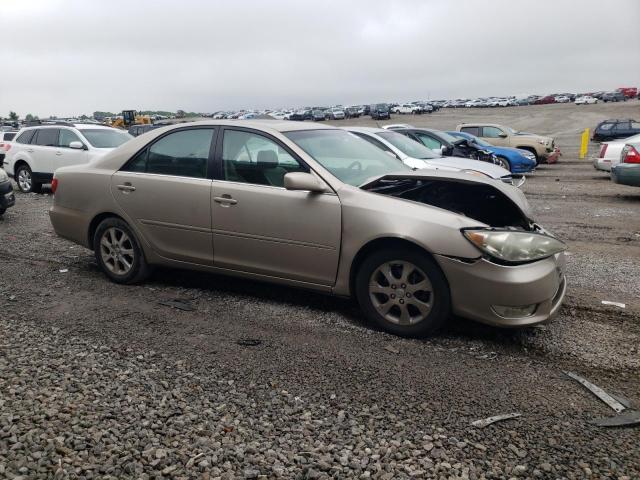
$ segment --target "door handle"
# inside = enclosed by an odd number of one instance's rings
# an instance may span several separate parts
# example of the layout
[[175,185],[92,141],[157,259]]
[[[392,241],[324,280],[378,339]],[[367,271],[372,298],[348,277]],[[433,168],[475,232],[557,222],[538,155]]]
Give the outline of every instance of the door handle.
[[27,149],[28,154],[29,153],[33,153],[35,151],[32,149]]
[[236,205],[238,202],[229,195],[224,195],[220,197],[214,197],[214,201],[217,203],[221,204],[221,206],[227,206]]
[[61,151],[57,151],[56,154],[57,156],[61,156],[62,154],[62,152]]
[[131,192],[136,190],[136,187],[132,186],[131,184],[127,182],[127,183],[119,185],[117,185],[117,187],[120,191],[127,192]]

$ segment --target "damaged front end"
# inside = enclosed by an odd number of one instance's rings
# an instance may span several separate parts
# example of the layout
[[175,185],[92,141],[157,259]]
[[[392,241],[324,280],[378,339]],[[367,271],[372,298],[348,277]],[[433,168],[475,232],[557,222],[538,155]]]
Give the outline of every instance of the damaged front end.
[[389,175],[378,178],[359,187],[369,192],[392,196],[433,206],[476,220],[490,227],[528,231],[538,231],[539,229],[530,217],[528,201],[517,188],[495,181],[471,178],[467,175],[448,172],[446,176],[437,174],[429,175]]

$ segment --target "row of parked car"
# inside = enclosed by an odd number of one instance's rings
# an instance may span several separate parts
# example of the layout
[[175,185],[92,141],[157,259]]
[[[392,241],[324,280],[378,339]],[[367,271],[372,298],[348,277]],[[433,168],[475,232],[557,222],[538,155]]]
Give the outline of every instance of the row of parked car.
[[619,102],[638,97],[638,90],[634,87],[622,88],[615,91],[603,91],[584,93],[579,94],[567,93],[547,95],[532,95],[518,98],[514,96],[506,97],[482,97],[474,99],[462,99],[450,100],[442,103],[441,106],[445,108],[459,108],[463,107],[468,108],[506,107],[511,106],[540,105],[558,103],[569,103],[573,102],[577,105],[598,103],[598,101],[607,102]]

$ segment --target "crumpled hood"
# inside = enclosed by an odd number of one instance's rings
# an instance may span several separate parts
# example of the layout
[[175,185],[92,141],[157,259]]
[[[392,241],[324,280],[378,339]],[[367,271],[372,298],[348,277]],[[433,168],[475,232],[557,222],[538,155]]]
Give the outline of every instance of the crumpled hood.
[[419,170],[410,172],[400,172],[397,174],[392,174],[384,175],[369,179],[368,181],[358,187],[366,191],[381,180],[389,180],[406,178],[432,180],[445,180],[470,184],[483,184],[491,187],[505,195],[529,221],[533,222],[533,220],[531,208],[523,192],[518,188],[506,183],[483,177],[466,173],[436,170],[422,171]]

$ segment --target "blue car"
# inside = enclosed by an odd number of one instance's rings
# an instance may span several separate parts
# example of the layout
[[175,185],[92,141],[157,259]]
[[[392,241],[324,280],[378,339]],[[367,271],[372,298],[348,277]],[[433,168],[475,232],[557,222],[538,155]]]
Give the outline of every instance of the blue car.
[[515,174],[521,174],[533,171],[537,165],[535,155],[528,151],[511,147],[500,147],[494,146],[483,140],[473,135],[464,132],[454,131],[448,131],[445,133],[458,138],[463,138],[496,155],[500,162],[501,166]]

